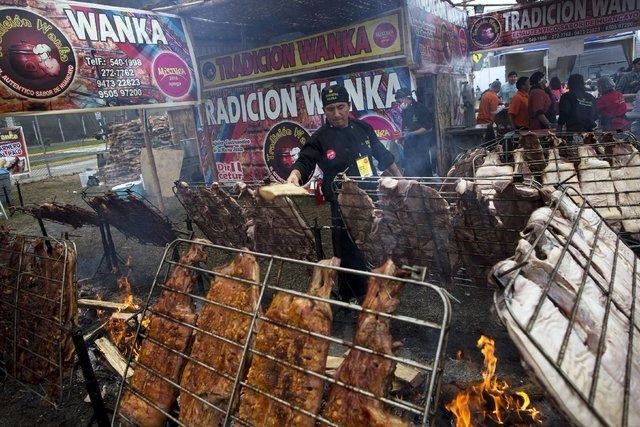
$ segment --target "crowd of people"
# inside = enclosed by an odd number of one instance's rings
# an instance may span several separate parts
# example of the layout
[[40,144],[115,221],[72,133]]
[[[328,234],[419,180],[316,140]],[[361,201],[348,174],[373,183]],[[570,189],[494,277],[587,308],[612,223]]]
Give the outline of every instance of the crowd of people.
[[[477,117],[477,124],[487,124],[486,140],[496,139],[495,125],[504,130],[553,130],[557,132],[584,132],[596,130],[609,131],[640,131],[640,119],[632,124],[632,120],[640,118],[640,58],[633,60],[633,68],[628,72],[617,76],[617,82],[607,76],[598,78],[597,83],[598,94],[596,99],[588,90],[583,76],[579,74],[571,74],[565,84],[556,76],[549,80],[543,71],[537,71],[529,76],[520,76],[514,71],[509,72],[506,83],[495,80],[487,90],[481,93]],[[637,93],[635,107],[629,113],[623,93]]]

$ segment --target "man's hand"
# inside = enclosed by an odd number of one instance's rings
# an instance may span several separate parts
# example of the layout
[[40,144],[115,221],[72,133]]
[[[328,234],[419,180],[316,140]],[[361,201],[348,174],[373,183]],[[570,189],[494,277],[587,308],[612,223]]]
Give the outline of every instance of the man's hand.
[[296,169],[292,170],[292,171],[287,179],[287,183],[289,183],[293,184],[297,186],[300,186],[301,176],[300,172]]

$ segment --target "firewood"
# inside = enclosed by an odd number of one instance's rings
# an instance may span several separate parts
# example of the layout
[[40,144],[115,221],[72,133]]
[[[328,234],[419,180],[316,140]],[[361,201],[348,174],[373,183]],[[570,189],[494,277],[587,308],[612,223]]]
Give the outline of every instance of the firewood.
[[[103,336],[95,341],[96,346],[102,353],[109,364],[120,376],[120,377],[124,377],[125,369],[126,371],[127,362],[118,349],[113,343]],[[131,366],[127,372],[127,379],[133,374],[133,370]]]
[[128,321],[135,318],[139,322],[141,321],[142,317],[141,313],[121,312],[116,312],[111,315],[111,319],[122,319],[126,321]]
[[261,196],[267,200],[272,200],[277,197],[282,196],[308,196],[309,194],[304,188],[288,183],[280,183],[260,187],[258,191]]
[[[394,374],[397,379],[408,382],[413,388],[418,386],[424,381],[424,372],[418,370],[409,366],[397,362]],[[332,376],[345,359],[342,357],[328,356],[326,364],[326,374]]]
[[89,299],[78,299],[78,306],[89,308],[103,309],[124,310],[130,306],[126,303],[105,301]]

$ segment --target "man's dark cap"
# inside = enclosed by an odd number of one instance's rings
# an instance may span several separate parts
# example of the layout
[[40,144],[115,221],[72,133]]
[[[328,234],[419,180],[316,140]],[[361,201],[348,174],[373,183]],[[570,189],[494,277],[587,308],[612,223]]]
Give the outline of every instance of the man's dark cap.
[[345,87],[340,85],[335,85],[331,86],[328,86],[323,89],[321,93],[323,108],[331,104],[343,102],[349,103],[350,101],[349,95]]
[[640,56],[639,58],[635,58],[632,63],[635,64],[639,63],[640,61]]
[[409,89],[405,88],[401,88],[396,91],[395,96],[396,101],[398,101],[403,98],[406,97],[412,97],[411,92]]

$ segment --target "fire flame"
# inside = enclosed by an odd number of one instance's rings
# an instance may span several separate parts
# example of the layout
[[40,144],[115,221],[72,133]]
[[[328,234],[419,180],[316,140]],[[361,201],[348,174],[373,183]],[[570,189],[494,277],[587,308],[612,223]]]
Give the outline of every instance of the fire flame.
[[483,381],[459,392],[451,403],[444,405],[455,417],[456,427],[470,427],[476,425],[484,425],[488,423],[528,425],[542,422],[539,412],[531,405],[529,396],[524,391],[514,392],[509,389],[509,384],[505,381],[499,381],[495,374],[497,359],[494,353],[495,347],[494,340],[485,336],[481,336],[477,343],[484,357]]

